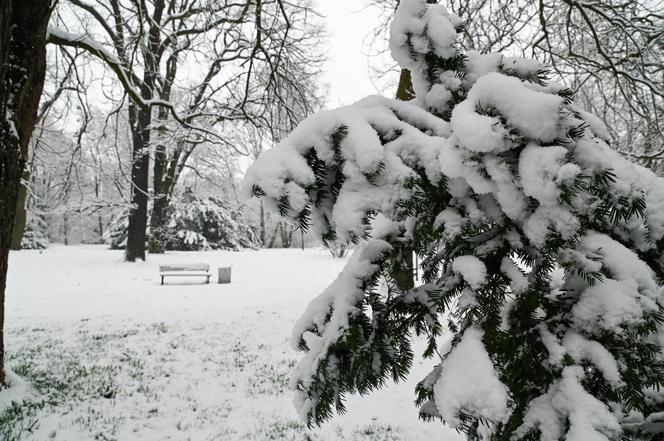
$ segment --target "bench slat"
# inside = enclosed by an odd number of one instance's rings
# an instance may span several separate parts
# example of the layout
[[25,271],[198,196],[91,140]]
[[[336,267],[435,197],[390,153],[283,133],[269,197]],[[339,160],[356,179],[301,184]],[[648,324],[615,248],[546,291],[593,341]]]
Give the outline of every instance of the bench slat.
[[190,272],[184,273],[181,272],[177,273],[160,273],[161,276],[177,277],[180,276],[184,277],[191,276],[210,276],[211,274],[212,273],[207,273],[199,272],[201,273],[194,272]]
[[183,264],[181,265],[160,265],[159,268],[160,272],[167,272],[171,271],[175,272],[180,271],[210,271],[210,264]]

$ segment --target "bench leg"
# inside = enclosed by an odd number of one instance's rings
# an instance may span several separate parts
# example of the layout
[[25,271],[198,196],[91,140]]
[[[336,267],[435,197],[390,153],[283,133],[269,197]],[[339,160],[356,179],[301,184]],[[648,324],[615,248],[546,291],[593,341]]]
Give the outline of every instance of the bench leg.
[[161,279],[161,285],[165,284],[164,283],[164,277],[162,274]]
[[207,279],[206,283],[209,284],[210,282],[210,277],[212,276],[208,275],[207,274]]

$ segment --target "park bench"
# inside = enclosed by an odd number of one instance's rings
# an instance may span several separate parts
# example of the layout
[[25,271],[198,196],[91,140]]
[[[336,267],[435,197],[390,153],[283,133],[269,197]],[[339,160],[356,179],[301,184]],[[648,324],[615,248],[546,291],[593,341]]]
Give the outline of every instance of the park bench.
[[164,283],[164,278],[168,276],[179,277],[193,276],[198,277],[206,277],[206,283],[209,284],[211,273],[209,272],[210,268],[209,264],[198,263],[198,264],[165,265],[160,265],[159,268],[162,286]]

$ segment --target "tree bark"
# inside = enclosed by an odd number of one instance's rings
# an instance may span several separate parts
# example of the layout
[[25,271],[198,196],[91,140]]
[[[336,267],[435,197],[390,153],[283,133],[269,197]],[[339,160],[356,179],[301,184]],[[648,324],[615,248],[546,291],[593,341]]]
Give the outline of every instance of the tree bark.
[[403,101],[407,101],[411,100],[415,98],[415,94],[413,90],[413,86],[411,76],[411,72],[404,68],[401,72],[396,94],[396,99]]
[[279,232],[280,223],[277,223],[274,230],[268,245],[268,249],[269,247],[271,249],[275,247],[276,240],[278,236]]
[[103,217],[101,213],[99,213],[98,216],[98,227],[99,233],[98,244],[104,244],[104,234]]
[[167,239],[166,234],[168,219],[168,214],[170,203],[170,192],[160,191],[155,191],[150,223],[150,231],[149,252],[153,254],[160,254],[165,252],[165,247]]
[[[127,261],[145,260],[148,217],[148,194],[150,158],[149,154],[150,140],[150,126],[152,119],[152,107],[139,107],[132,103],[129,107],[129,117],[132,128],[133,147],[132,158],[132,188],[131,199],[132,207],[129,214],[128,237],[125,257]],[[141,88],[141,98],[147,101],[153,99],[157,76],[159,59],[160,25],[164,8],[164,0],[156,0],[148,34],[148,46],[145,50],[144,55],[145,66]]]
[[260,205],[260,240],[263,247],[267,246],[266,241],[266,232],[265,215],[266,217],[264,206],[262,199],[261,198]]
[[34,127],[45,76],[46,32],[53,4],[48,0],[3,0],[0,4],[0,385],[5,384],[4,355],[4,304],[9,253],[17,201],[27,156],[29,141]]
[[[161,139],[160,142],[155,146],[153,172],[153,205],[150,220],[150,236],[148,249],[151,254],[160,254],[165,252],[166,239],[166,233],[171,193],[171,180],[168,174],[169,164],[165,145]],[[164,108],[160,108],[158,112],[158,119],[160,126],[160,131],[165,131],[165,127],[168,117],[168,111]],[[160,139],[165,137],[166,133],[161,133]]]
[[[103,218],[101,210],[97,214],[98,226],[98,243],[103,245],[104,241],[104,233]],[[95,176],[95,196],[98,201],[101,194],[101,178]]]
[[149,151],[151,110],[139,108],[130,102],[129,107],[129,118],[132,134],[132,165],[131,176],[132,180],[131,197],[132,206],[129,213],[127,245],[125,252],[125,259],[131,263],[138,259],[145,260],[145,249],[148,211]]
[[283,222],[279,222],[280,233],[282,245],[282,248],[292,248],[292,241],[293,235],[296,229],[292,227]]
[[63,213],[63,241],[65,246],[69,245],[69,219],[68,212],[65,208],[65,210]]
[[[401,263],[402,261],[403,267],[399,270],[395,270],[391,276],[400,291],[408,291],[414,287],[414,270],[413,253],[412,249],[407,248],[402,250]],[[401,73],[396,95],[397,100],[406,101],[412,100],[415,96],[413,89],[412,81],[410,72],[404,68]]]
[[[23,235],[26,227],[27,219],[27,210],[26,206],[27,196],[27,189],[25,185],[20,185],[19,191],[17,199],[15,216],[12,234],[11,249],[14,250],[20,250]],[[29,174],[27,170],[25,170],[22,176],[22,180],[26,182],[29,178]]]

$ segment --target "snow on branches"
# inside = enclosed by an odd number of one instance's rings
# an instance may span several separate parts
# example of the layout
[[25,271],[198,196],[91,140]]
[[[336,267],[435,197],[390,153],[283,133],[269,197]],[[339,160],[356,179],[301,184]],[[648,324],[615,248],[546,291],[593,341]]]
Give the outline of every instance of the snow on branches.
[[[476,439],[614,439],[627,431],[636,436],[662,407],[663,398],[654,391],[664,384],[664,362],[661,352],[663,313],[664,182],[650,171],[626,161],[606,144],[606,131],[598,118],[575,107],[570,90],[546,80],[546,68],[535,61],[459,50],[454,40],[462,22],[439,5],[428,5],[425,0],[402,0],[391,28],[391,51],[401,66],[412,71],[416,98],[406,103],[373,96],[351,106],[311,116],[276,147],[264,153],[247,172],[245,192],[264,198],[268,205],[305,229],[311,227],[324,241],[352,240],[361,244],[339,277],[311,304],[294,330],[293,344],[306,353],[293,378],[298,409],[308,424],[320,424],[336,409],[342,412],[345,393],[367,392],[406,375],[412,363],[411,334],[424,336],[428,343],[424,356],[439,358],[436,368],[416,388],[423,418],[440,418]],[[392,279],[413,251],[420,256],[424,283],[404,293]],[[445,347],[441,334],[451,333],[451,346]]]
[[449,125],[415,105],[375,96],[367,98],[351,106],[320,113],[307,119],[280,144],[262,155],[247,172],[244,183],[247,193],[267,196],[266,202],[270,208],[306,226],[312,221],[317,232],[326,240],[357,240],[365,236],[368,228],[367,217],[370,213],[391,213],[412,196],[414,190],[407,185],[417,177],[414,168],[423,166],[433,182],[441,178],[440,168],[436,166],[438,146],[450,133]]
[[[259,244],[259,238],[255,227],[246,222],[244,215],[241,209],[226,201],[213,197],[198,197],[191,189],[186,189],[178,198],[173,201],[168,212],[168,221],[164,232],[165,244],[166,249],[172,251],[227,250],[256,249]],[[105,241],[113,249],[122,249],[126,247],[128,232],[128,218],[125,212],[111,220],[104,237]]]
[[242,211],[226,201],[212,197],[204,198],[198,197],[188,188],[178,200],[174,201],[170,210],[170,217],[166,231],[166,250],[190,251],[216,249],[226,250],[255,249],[258,245],[258,239],[256,229],[245,221]]

